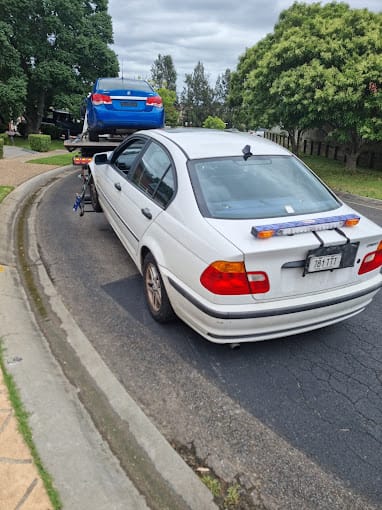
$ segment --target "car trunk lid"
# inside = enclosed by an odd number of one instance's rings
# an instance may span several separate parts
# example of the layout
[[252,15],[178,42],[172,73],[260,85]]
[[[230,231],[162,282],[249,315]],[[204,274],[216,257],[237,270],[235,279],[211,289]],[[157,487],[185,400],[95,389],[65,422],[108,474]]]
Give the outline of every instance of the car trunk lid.
[[[278,235],[265,239],[256,238],[252,232],[253,227],[266,225],[270,220],[220,220],[207,218],[207,221],[217,230],[243,252],[247,272],[263,271],[267,274],[270,282],[270,290],[266,293],[252,295],[257,300],[272,300],[318,293],[345,286],[351,285],[362,278],[358,274],[359,265],[363,258],[380,240],[380,232],[372,222],[363,217],[356,227],[304,232],[292,235]],[[303,220],[326,219],[334,214],[321,213],[317,215],[310,215]],[[273,223],[283,223],[301,220],[301,218],[276,218]],[[344,206],[341,209],[341,215],[355,212]]]

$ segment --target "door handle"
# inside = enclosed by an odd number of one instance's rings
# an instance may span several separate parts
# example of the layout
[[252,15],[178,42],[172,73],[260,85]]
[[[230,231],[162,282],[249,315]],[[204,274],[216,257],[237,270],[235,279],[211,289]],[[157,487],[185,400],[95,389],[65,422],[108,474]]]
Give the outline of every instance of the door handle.
[[147,208],[142,208],[141,211],[143,215],[147,217],[147,218],[151,220],[152,219],[152,215],[149,209]]
[[121,191],[121,186],[119,182],[115,182],[117,183],[114,183],[114,187],[119,191]]

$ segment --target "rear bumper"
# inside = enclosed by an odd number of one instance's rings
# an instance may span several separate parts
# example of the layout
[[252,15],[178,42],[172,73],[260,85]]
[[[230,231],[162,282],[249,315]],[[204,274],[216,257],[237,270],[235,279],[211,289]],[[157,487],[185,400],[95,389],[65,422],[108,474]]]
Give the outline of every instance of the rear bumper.
[[95,109],[88,115],[88,128],[101,134],[104,132],[127,129],[143,129],[160,128],[164,126],[164,109],[152,108],[152,111],[146,111],[130,112],[115,110],[108,110],[104,108],[102,109]]
[[227,343],[250,342],[284,337],[301,333],[324,327],[349,318],[365,309],[382,286],[382,275],[378,274],[373,278],[353,286],[315,295],[286,300],[235,307],[217,306],[211,303],[203,302],[188,292],[172,279],[168,279],[169,287],[169,295],[175,311],[178,316],[205,338],[215,343]]

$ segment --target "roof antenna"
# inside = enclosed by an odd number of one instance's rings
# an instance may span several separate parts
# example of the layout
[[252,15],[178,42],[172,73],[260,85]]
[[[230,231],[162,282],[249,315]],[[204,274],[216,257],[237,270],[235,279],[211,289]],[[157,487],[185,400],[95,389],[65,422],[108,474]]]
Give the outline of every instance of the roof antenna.
[[243,149],[242,148],[243,157],[245,161],[250,157],[253,155],[251,151],[251,149],[249,145],[245,145]]

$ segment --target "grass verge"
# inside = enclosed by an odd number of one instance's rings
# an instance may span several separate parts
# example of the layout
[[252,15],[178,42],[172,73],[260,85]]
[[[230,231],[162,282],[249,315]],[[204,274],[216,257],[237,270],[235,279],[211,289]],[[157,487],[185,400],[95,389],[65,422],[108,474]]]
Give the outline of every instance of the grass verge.
[[[16,136],[14,139],[14,145],[17,147],[23,148],[30,149],[30,147],[28,139],[22,137]],[[64,149],[64,145],[63,140],[51,140],[50,150]]]
[[15,188],[11,186],[0,186],[0,204],[6,196]]
[[43,465],[34,443],[32,434],[28,420],[28,414],[21,400],[19,392],[13,378],[6,369],[4,359],[4,349],[0,340],[0,368],[3,374],[4,382],[7,388],[10,401],[18,423],[18,428],[31,453],[33,459],[51,502],[53,506],[54,510],[58,510],[62,509],[62,503],[59,495],[55,488],[54,488],[52,479],[48,472],[45,469]]
[[357,168],[356,172],[352,173],[345,169],[345,165],[341,162],[317,156],[304,156],[300,158],[334,191],[345,192],[357,195],[382,200],[382,171],[361,168]]
[[58,167],[63,166],[71,165],[74,154],[69,152],[66,154],[56,154],[56,155],[32,159],[27,161],[27,163],[40,164],[53,165],[57,165]]

